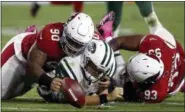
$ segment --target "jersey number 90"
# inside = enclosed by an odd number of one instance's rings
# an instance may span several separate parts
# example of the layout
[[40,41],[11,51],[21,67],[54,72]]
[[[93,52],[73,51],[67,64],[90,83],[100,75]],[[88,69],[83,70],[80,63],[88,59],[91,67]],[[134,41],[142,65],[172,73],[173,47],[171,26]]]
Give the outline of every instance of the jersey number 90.
[[60,39],[60,35],[59,37],[60,31],[59,29],[52,29],[50,30],[51,36],[51,40],[54,41],[59,41]]

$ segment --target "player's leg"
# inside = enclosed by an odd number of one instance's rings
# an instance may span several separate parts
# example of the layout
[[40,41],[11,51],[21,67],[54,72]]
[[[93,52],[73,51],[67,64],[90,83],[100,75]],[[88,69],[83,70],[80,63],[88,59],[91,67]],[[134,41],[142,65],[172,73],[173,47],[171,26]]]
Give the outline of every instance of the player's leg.
[[30,13],[32,17],[36,17],[37,14],[41,6],[38,2],[33,2],[31,5]]
[[[118,37],[119,30],[119,26],[121,22],[122,17],[122,13],[123,1],[108,1],[107,4],[107,10],[108,12],[113,11],[114,11],[115,15],[115,19],[113,23],[113,38]],[[116,58],[117,62],[120,62],[118,63],[122,65],[125,64],[125,62],[122,57],[119,50],[115,52],[115,55],[117,55]]]
[[31,86],[29,86],[33,83],[33,79],[36,79],[25,75],[25,71],[26,63],[25,59],[23,59],[23,55],[21,58],[21,47],[18,46],[21,46],[22,40],[25,36],[29,34],[30,33],[22,33],[24,34],[19,34],[15,36],[10,40],[8,42],[4,47],[1,53],[1,68],[2,72],[1,73],[2,82],[1,89],[2,90],[1,99],[9,99],[22,94],[29,90]]
[[119,32],[119,26],[121,22],[122,17],[122,13],[123,1],[108,1],[107,4],[107,10],[108,12],[113,11],[115,12],[115,19],[113,25],[113,30],[114,32],[113,37],[117,37]]
[[25,73],[24,68],[18,60],[15,55],[14,48],[14,47],[13,43],[9,44],[8,42],[9,45],[5,48],[1,54],[1,68],[2,72],[1,74],[2,80],[1,91],[2,89],[1,99],[8,99],[12,98],[13,94],[13,93],[16,89],[16,86],[20,83],[21,77],[21,75]]
[[78,13],[83,11],[83,1],[74,1],[73,4],[73,10],[74,12],[72,13]]
[[151,1],[141,1],[143,2],[139,1],[136,1],[136,3],[142,16],[143,16],[145,21],[148,26],[151,33],[155,32],[157,28],[162,26],[162,25],[158,19],[158,18],[155,12]]

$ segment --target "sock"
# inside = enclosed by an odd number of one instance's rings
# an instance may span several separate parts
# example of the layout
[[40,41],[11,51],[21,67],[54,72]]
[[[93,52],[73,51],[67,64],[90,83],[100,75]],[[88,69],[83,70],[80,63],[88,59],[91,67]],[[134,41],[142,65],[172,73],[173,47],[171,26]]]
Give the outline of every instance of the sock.
[[113,24],[113,31],[115,31],[119,25],[121,21],[122,17],[122,13],[123,1],[108,1],[107,4],[107,10],[108,12],[113,11],[115,12],[115,20]]
[[154,33],[158,27],[162,27],[162,25],[159,21],[157,15],[156,15],[154,10],[153,7],[152,3],[151,1],[147,1],[139,2],[141,1],[136,1],[136,3],[139,9],[141,14],[144,18],[145,21],[149,28],[150,33]]
[[149,28],[150,33],[153,33],[158,29],[156,28],[163,27],[159,20],[158,19],[158,18],[154,11],[150,14],[150,15],[144,18],[145,21]]
[[114,38],[118,37],[120,29],[120,24],[115,31],[113,33],[113,38]]

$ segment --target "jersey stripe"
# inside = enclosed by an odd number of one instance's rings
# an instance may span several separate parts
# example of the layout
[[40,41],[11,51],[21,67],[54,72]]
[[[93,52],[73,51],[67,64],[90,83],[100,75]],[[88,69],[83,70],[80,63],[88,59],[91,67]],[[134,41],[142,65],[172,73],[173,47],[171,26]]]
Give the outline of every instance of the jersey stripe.
[[122,54],[118,53],[114,53],[114,57],[120,56]]
[[66,59],[64,59],[64,61],[69,69],[69,70],[72,74],[75,80],[77,80],[77,78],[73,71],[69,65]]
[[112,72],[110,73],[110,77],[114,76],[115,72],[116,72],[117,66],[116,61],[113,66]]
[[[62,64],[60,63],[56,69],[56,73],[58,71],[60,74],[59,75],[61,76],[56,76],[59,77],[71,77],[69,75]],[[57,75],[59,74],[55,74]],[[63,74],[61,74],[61,73],[62,73]]]
[[101,63],[103,66],[106,59],[107,55],[106,57],[107,53],[107,49],[108,50],[107,46],[105,42],[103,42],[105,46],[105,54],[103,59]]
[[110,54],[107,62],[105,66],[107,67],[111,59],[112,53],[113,52],[111,48],[108,46],[110,53],[107,54]]
[[64,61],[63,59],[61,62],[65,70],[68,74],[71,79],[75,80],[75,79],[68,67]]

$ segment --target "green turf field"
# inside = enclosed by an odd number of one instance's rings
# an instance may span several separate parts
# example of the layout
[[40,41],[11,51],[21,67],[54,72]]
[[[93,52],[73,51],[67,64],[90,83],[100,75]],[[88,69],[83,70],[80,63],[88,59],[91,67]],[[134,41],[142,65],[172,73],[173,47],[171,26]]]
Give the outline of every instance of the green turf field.
[[[180,93],[173,97],[166,99],[163,103],[157,104],[121,103],[116,103],[108,107],[103,108],[92,106],[87,106],[81,109],[77,109],[69,105],[56,104],[46,103],[37,95],[35,87],[29,92],[25,95],[9,101],[4,101],[1,103],[2,107],[2,111],[36,111],[34,112],[41,111],[81,111],[134,111],[173,111],[175,112],[180,111],[184,111],[184,94]],[[1,47],[3,47],[8,40],[14,35],[22,31],[29,25],[35,24],[40,28],[49,22],[64,21],[68,18],[72,11],[72,7],[66,6],[59,6],[55,7],[48,5],[43,6],[39,12],[37,18],[32,18],[29,14],[29,5],[14,6],[2,5],[2,18],[1,16],[2,22],[2,32]],[[184,2],[158,2],[154,3],[154,7],[161,23],[171,32],[180,43],[184,46]],[[146,25],[135,4],[125,4],[123,9],[124,11],[123,16],[123,20],[121,24],[121,33],[128,31],[132,33],[148,33],[148,28]],[[96,24],[105,13],[106,9],[105,4],[85,4],[85,9],[84,7],[85,12],[89,14],[93,19]],[[132,53],[123,51],[122,53],[126,60]]]

